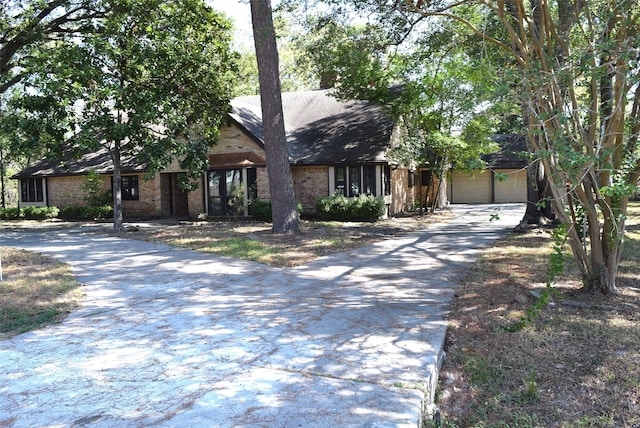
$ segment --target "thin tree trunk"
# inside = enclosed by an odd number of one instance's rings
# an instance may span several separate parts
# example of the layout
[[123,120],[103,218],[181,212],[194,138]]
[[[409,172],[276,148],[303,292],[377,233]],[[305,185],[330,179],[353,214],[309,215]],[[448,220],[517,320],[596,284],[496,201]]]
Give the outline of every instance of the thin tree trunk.
[[113,229],[114,233],[118,233],[122,230],[123,222],[122,197],[121,184],[122,184],[120,142],[115,141],[112,155],[113,159],[113,188],[114,218]]
[[282,107],[278,54],[270,0],[250,0],[253,29],[258,68],[262,111],[263,133],[264,138],[271,199],[273,223],[273,233],[300,233],[299,216],[297,210],[286,140]]
[[1,205],[3,209],[6,208],[5,189],[5,174],[4,153],[3,147],[0,146],[0,169],[1,191]]

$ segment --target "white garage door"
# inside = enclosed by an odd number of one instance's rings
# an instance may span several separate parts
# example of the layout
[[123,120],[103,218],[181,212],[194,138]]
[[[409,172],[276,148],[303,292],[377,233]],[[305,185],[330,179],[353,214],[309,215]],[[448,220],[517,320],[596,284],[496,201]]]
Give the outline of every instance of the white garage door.
[[506,179],[502,181],[496,179],[494,184],[495,198],[495,203],[522,203],[527,201],[527,183],[526,170],[519,169],[517,170],[505,170],[500,172]]
[[453,171],[451,178],[451,182],[449,187],[450,191],[450,199],[451,203],[492,203],[491,183],[492,175],[490,171],[485,171],[470,175]]

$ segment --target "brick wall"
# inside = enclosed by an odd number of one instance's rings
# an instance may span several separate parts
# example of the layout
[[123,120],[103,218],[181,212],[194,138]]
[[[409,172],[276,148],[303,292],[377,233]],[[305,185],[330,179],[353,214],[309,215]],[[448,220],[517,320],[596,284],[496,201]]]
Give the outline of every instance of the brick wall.
[[[47,179],[47,185],[49,201],[49,206],[55,206],[60,208],[68,206],[82,206],[86,205],[85,201],[87,194],[82,188],[87,176],[66,176],[64,177],[51,177]],[[103,188],[110,189],[110,179],[104,176]]]
[[[157,217],[161,216],[161,209],[160,184],[159,175],[157,174],[149,180],[143,175],[138,175],[138,182],[140,194],[139,200],[130,201],[126,199],[122,201],[124,216],[129,218],[142,217]],[[85,199],[87,195],[83,188],[87,176],[67,176],[65,177],[50,177],[48,180],[49,206],[56,206],[61,208],[67,206],[82,206],[86,205]],[[107,176],[103,176],[103,187],[106,191],[111,189],[111,175]]]
[[270,196],[269,181],[268,176],[267,169],[263,167],[264,168],[257,168],[257,198],[260,200],[269,201],[271,200]]
[[205,213],[206,211],[204,204],[204,182],[200,181],[198,188],[193,191],[189,192],[187,197],[188,201],[189,216],[194,219],[198,217],[200,213]]
[[318,198],[328,196],[329,192],[328,167],[324,166],[311,167],[307,166],[305,167],[292,167],[292,174],[295,194],[297,202],[302,204],[304,213],[315,213],[316,202]]
[[231,126],[225,126],[220,129],[220,134],[217,142],[209,151],[209,155],[249,152],[254,152],[265,158],[266,155],[264,149],[257,143],[243,132],[236,126],[232,124]]
[[148,217],[161,217],[162,213],[161,200],[161,190],[159,174],[156,174],[150,178],[145,175],[138,175],[138,180],[140,196],[138,200],[122,200],[123,210],[123,214],[125,218]]

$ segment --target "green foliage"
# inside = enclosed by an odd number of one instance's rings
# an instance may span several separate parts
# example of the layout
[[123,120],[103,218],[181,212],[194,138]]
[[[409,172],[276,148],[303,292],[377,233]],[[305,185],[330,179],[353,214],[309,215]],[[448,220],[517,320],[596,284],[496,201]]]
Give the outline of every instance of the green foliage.
[[43,220],[56,218],[59,213],[59,209],[56,207],[45,207],[29,206],[21,209],[17,207],[4,208],[0,208],[0,219],[5,220],[15,220],[19,219],[36,220]]
[[58,217],[62,219],[75,221],[80,220],[105,220],[113,217],[113,208],[110,206],[69,206],[61,208]]
[[[30,147],[37,157],[43,152],[50,157],[94,151],[102,147],[108,150],[113,160],[114,175],[118,175],[122,169],[121,161],[134,158],[151,172],[158,171],[176,158],[192,180],[206,170],[208,147],[215,142],[220,124],[227,112],[234,79],[236,54],[231,51],[231,24],[201,0],[115,0],[109,2],[109,8],[91,23],[91,29],[81,37],[68,37],[55,44],[55,49],[44,51],[12,102],[20,108],[8,124],[24,137],[22,147]],[[121,204],[119,199],[115,204],[117,224],[121,219]],[[63,137],[70,132],[77,133],[72,139]],[[97,205],[101,202],[98,194],[96,198],[90,203]],[[119,195],[117,182],[114,195]]]
[[[270,201],[256,200],[252,202],[249,208],[249,213],[254,219],[267,222],[272,222],[272,207]],[[296,207],[298,214],[302,214],[303,208],[301,204],[297,202]]]
[[88,206],[93,207],[101,207],[112,203],[112,199],[111,192],[103,187],[104,183],[103,177],[94,170],[90,170],[85,179],[82,188],[86,193],[85,201]]
[[42,207],[30,206],[22,209],[21,216],[26,219],[31,220],[42,220],[56,218],[59,213],[59,209],[56,207]]
[[272,222],[272,210],[270,201],[257,200],[251,204],[249,211],[250,215],[252,215],[254,219],[267,222]]
[[363,195],[356,197],[348,198],[341,194],[335,193],[336,194],[318,199],[316,206],[316,213],[319,218],[324,220],[345,221],[369,221],[371,222],[379,220],[384,214],[386,207],[383,199],[378,197]]
[[5,220],[15,220],[19,218],[20,216],[20,209],[17,207],[1,208],[0,206],[0,219]]

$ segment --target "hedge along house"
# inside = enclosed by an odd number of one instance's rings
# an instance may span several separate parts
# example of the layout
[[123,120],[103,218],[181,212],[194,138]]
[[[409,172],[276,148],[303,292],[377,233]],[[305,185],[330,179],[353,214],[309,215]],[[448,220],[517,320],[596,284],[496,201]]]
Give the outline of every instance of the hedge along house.
[[[417,189],[410,185],[408,170],[394,164],[387,158],[387,154],[400,134],[391,119],[380,106],[360,101],[338,101],[326,90],[282,93],[285,127],[295,194],[305,213],[313,213],[318,198],[338,192],[350,197],[366,194],[384,198],[390,216],[408,209]],[[203,213],[211,216],[248,215],[250,202],[257,199],[270,201],[259,96],[238,97],[232,101],[227,124],[221,128],[218,142],[209,149],[209,169],[203,172],[201,183],[195,191],[185,192],[178,188],[179,174],[184,173],[175,162],[157,174],[149,175],[145,166],[136,162],[134,158],[123,159],[123,209],[125,217],[195,217]],[[39,160],[12,177],[19,180],[21,206],[77,206],[85,204],[86,193],[82,188],[91,169],[103,176],[105,190],[110,190],[113,171],[108,153],[104,150],[74,158],[70,156],[53,161]]]

